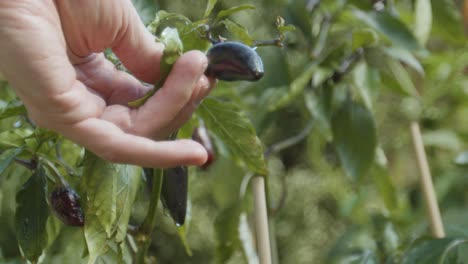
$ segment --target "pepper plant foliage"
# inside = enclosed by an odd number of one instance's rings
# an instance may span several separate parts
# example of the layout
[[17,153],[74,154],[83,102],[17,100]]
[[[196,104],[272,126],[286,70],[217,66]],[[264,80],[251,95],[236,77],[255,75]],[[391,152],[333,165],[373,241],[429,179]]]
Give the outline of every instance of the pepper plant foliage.
[[[3,80],[0,84],[0,129],[0,262],[15,263],[21,259],[46,263],[151,263],[258,263],[251,220],[252,202],[246,188],[253,175],[262,175],[266,179],[273,263],[456,263],[468,259],[466,251],[460,250],[467,241],[468,227],[463,221],[467,205],[463,200],[467,179],[468,100],[466,64],[468,56],[460,13],[460,1],[438,0],[369,1],[365,0],[334,1],[306,0],[282,1],[208,1],[202,4],[191,1],[157,1],[139,0],[134,2],[143,20],[157,40],[165,44],[161,67],[162,77],[147,96],[128,104],[139,106],[162,85],[173,64],[182,53],[194,49],[205,51],[212,45],[208,36],[256,45],[265,65],[265,75],[260,82],[219,82],[210,96],[201,103],[193,117],[178,133],[178,138],[190,138],[194,128],[203,122],[211,134],[218,154],[215,164],[206,171],[190,167],[188,213],[184,226],[177,226],[163,210],[156,210],[159,198],[158,179],[144,174],[142,168],[104,161],[55,133],[35,126],[27,117],[27,111]],[[417,182],[417,172],[409,138],[409,122],[420,121],[448,236],[443,239],[431,239]],[[49,192],[64,182],[78,192],[84,212],[84,227],[66,227],[52,214],[48,202]],[[262,43],[278,44],[279,39],[285,47],[262,47]],[[107,51],[108,59],[121,66],[111,51]],[[15,237],[18,245],[10,242]]]

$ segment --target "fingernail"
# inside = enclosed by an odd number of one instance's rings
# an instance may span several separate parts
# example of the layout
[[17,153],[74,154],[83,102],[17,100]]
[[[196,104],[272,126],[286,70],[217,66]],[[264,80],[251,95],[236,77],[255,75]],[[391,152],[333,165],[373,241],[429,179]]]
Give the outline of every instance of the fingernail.
[[199,87],[203,90],[205,90],[209,88],[210,84],[209,80],[208,79],[205,75],[203,75],[199,78],[198,83]]

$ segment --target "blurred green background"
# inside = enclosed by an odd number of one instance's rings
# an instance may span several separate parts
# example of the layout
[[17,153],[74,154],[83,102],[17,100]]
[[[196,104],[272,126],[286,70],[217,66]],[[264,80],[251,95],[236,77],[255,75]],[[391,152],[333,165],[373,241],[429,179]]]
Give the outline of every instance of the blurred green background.
[[[273,153],[268,159],[268,196],[270,211],[270,229],[274,263],[433,263],[455,240],[419,248],[418,239],[430,237],[428,223],[410,131],[410,121],[419,121],[447,236],[462,241],[468,236],[468,48],[463,25],[463,2],[446,0],[420,1],[401,0],[385,1],[254,0],[248,1],[219,1],[215,7],[217,11],[241,4],[253,4],[257,8],[234,15],[230,18],[245,27],[255,40],[275,39],[274,24],[278,15],[297,29],[286,34],[284,48],[262,47],[256,49],[264,60],[265,76],[261,81],[254,83],[219,83],[211,96],[229,99],[241,105],[255,126],[258,135],[266,148],[297,135],[305,135],[297,144]],[[161,209],[150,252],[159,263],[256,263],[256,258],[249,254],[254,248],[252,202],[249,187],[244,202],[247,209],[244,214],[239,214],[239,194],[244,187],[247,171],[232,160],[223,148],[223,141],[216,140],[217,160],[207,171],[191,168],[188,242],[194,254],[190,257],[186,254],[170,218]],[[366,107],[372,115],[377,137],[377,154],[364,174],[352,177],[342,168],[343,158],[338,154],[333,136],[331,114],[349,96]],[[22,263],[14,232],[15,194],[27,178],[27,170],[12,164],[0,178],[0,263]],[[81,229],[66,227],[51,219],[49,228],[60,230],[44,256],[43,263],[79,263],[85,249]],[[182,14],[193,20],[202,19],[206,1],[165,1],[133,0],[143,20],[149,24],[158,10]],[[139,223],[144,215],[149,195],[142,186],[130,223]],[[444,263],[467,263],[468,255],[466,249],[454,247]],[[4,80],[0,85],[1,107],[16,97]],[[22,121],[17,118],[1,120],[1,127],[5,130]],[[346,62],[361,49],[365,51],[348,69]],[[72,151],[67,156],[71,165],[78,166],[77,153]],[[223,37],[235,40],[235,36],[223,31]],[[356,138],[363,147],[369,138]],[[352,154],[359,158],[362,153]]]

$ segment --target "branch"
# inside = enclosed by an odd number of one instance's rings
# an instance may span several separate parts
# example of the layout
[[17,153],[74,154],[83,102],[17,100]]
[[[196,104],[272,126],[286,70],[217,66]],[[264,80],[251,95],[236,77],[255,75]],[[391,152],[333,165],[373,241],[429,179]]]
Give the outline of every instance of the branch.
[[299,143],[308,136],[314,124],[310,123],[307,126],[296,135],[274,144],[267,148],[265,152],[264,153],[265,158],[268,158],[271,154],[275,154],[285,149],[293,146]]

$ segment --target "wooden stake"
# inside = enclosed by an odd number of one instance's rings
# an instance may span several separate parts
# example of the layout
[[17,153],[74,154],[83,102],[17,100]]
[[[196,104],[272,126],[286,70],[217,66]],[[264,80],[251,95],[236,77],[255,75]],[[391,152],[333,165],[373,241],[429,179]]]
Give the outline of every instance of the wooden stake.
[[441,238],[445,237],[445,233],[443,225],[439,207],[437,201],[432,179],[424,147],[421,133],[420,128],[418,123],[414,121],[410,124],[412,137],[414,148],[416,153],[417,161],[419,169],[421,176],[421,187],[423,192],[424,198],[426,204],[430,227],[432,235],[436,238]]
[[261,264],[271,264],[271,255],[269,235],[268,221],[265,186],[265,182],[263,177],[257,176],[252,179],[254,199],[255,219],[255,224],[257,247],[260,263]]

